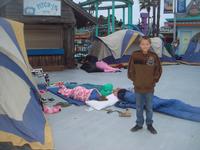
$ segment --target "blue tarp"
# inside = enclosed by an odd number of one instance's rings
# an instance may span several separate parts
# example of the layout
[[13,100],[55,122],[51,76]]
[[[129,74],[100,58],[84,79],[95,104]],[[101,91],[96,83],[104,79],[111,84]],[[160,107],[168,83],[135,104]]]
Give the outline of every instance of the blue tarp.
[[[175,99],[163,99],[156,96],[154,96],[153,99],[153,111],[162,113],[168,115],[188,120],[200,122],[200,107],[191,106],[191,105],[183,103],[182,101]],[[135,94],[133,92],[127,91],[126,91],[124,95],[120,97],[121,101],[117,102],[115,105],[116,107],[125,108],[136,108],[135,98]]]

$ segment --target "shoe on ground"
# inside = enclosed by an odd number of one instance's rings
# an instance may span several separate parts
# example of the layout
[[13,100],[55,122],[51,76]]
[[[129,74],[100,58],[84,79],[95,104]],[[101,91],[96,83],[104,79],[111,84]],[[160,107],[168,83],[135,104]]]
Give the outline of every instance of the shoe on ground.
[[119,116],[122,117],[131,117],[131,113],[129,109],[125,109],[127,110],[123,112],[119,112]]
[[136,125],[134,127],[130,129],[130,131],[135,132],[142,129],[143,127]]
[[153,134],[157,134],[157,132],[155,128],[150,124],[151,125],[147,125],[147,129]]

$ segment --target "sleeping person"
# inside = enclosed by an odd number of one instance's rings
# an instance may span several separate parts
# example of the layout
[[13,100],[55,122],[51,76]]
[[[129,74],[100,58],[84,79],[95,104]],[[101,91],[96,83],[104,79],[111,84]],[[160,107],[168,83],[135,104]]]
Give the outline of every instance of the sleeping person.
[[96,89],[95,88],[91,89],[88,89],[82,86],[76,86],[76,87],[72,89],[68,88],[64,85],[61,85],[59,91],[58,89],[58,93],[64,96],[69,97],[74,99],[79,100],[84,102],[90,100],[106,100],[105,96],[102,96],[100,92]]
[[[191,106],[191,105],[185,103],[180,100],[174,99],[163,99],[156,96],[153,96],[152,105],[153,111],[154,111],[166,114],[172,116],[188,120],[200,122],[200,107]],[[120,100],[115,105],[116,107],[125,108],[136,108],[135,93],[132,91],[131,91],[124,89],[117,88],[114,92],[114,93]]]

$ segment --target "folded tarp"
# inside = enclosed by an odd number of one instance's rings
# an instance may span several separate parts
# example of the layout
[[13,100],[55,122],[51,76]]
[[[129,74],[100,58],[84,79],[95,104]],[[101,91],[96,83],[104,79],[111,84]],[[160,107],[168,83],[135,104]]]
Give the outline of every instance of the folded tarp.
[[[191,105],[183,103],[182,101],[175,99],[163,99],[156,96],[154,96],[153,99],[153,111],[162,113],[168,115],[188,120],[200,122],[200,107],[191,106]],[[124,108],[136,108],[135,98],[135,94],[132,92],[126,90],[123,94],[120,94],[119,93],[118,98],[122,99],[114,105],[117,107]]]

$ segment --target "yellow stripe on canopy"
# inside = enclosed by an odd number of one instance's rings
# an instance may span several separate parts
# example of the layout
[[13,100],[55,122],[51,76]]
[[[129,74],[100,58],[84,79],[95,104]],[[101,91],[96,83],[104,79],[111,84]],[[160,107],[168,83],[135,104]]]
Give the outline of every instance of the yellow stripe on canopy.
[[0,131],[0,142],[12,142],[13,145],[18,146],[23,146],[25,144],[29,144],[32,149],[37,150],[35,149],[40,150],[51,150],[55,149],[53,147],[53,142],[51,129],[47,123],[46,122],[44,134],[45,134],[45,140],[44,144],[42,144],[38,142],[29,142],[20,137],[10,133],[2,131]]
[[24,38],[24,27],[23,23],[21,23],[14,21],[6,19],[10,24],[12,27],[16,37],[18,43],[22,54],[24,56],[22,56],[24,59],[27,65],[29,64],[29,63],[26,50]]
[[[22,56],[26,64],[26,67],[21,67],[32,82],[35,85],[34,81],[33,81],[31,73],[31,69],[32,69],[29,63],[29,62],[26,49],[25,45],[24,34],[24,24],[22,23],[7,19],[5,20],[8,21],[12,27],[13,30],[15,34],[17,41],[19,45]],[[25,68],[27,69],[24,69]]]
[[136,39],[138,37],[139,33],[137,32],[136,32],[132,35],[131,39],[130,39],[128,44],[125,50],[124,49],[124,53],[122,55],[126,54],[126,52],[128,49]]
[[33,79],[31,72],[31,71],[30,67],[20,61],[19,60],[18,58],[7,51],[7,50],[0,46],[0,52],[1,52],[7,56],[21,68],[30,80],[37,90],[38,90],[36,83]]
[[3,29],[1,25],[0,28],[0,37],[1,43],[0,47],[3,47],[6,51],[15,56],[18,60],[24,64],[25,64],[24,58],[23,57],[16,45],[13,41],[10,36],[5,30],[4,27]]

